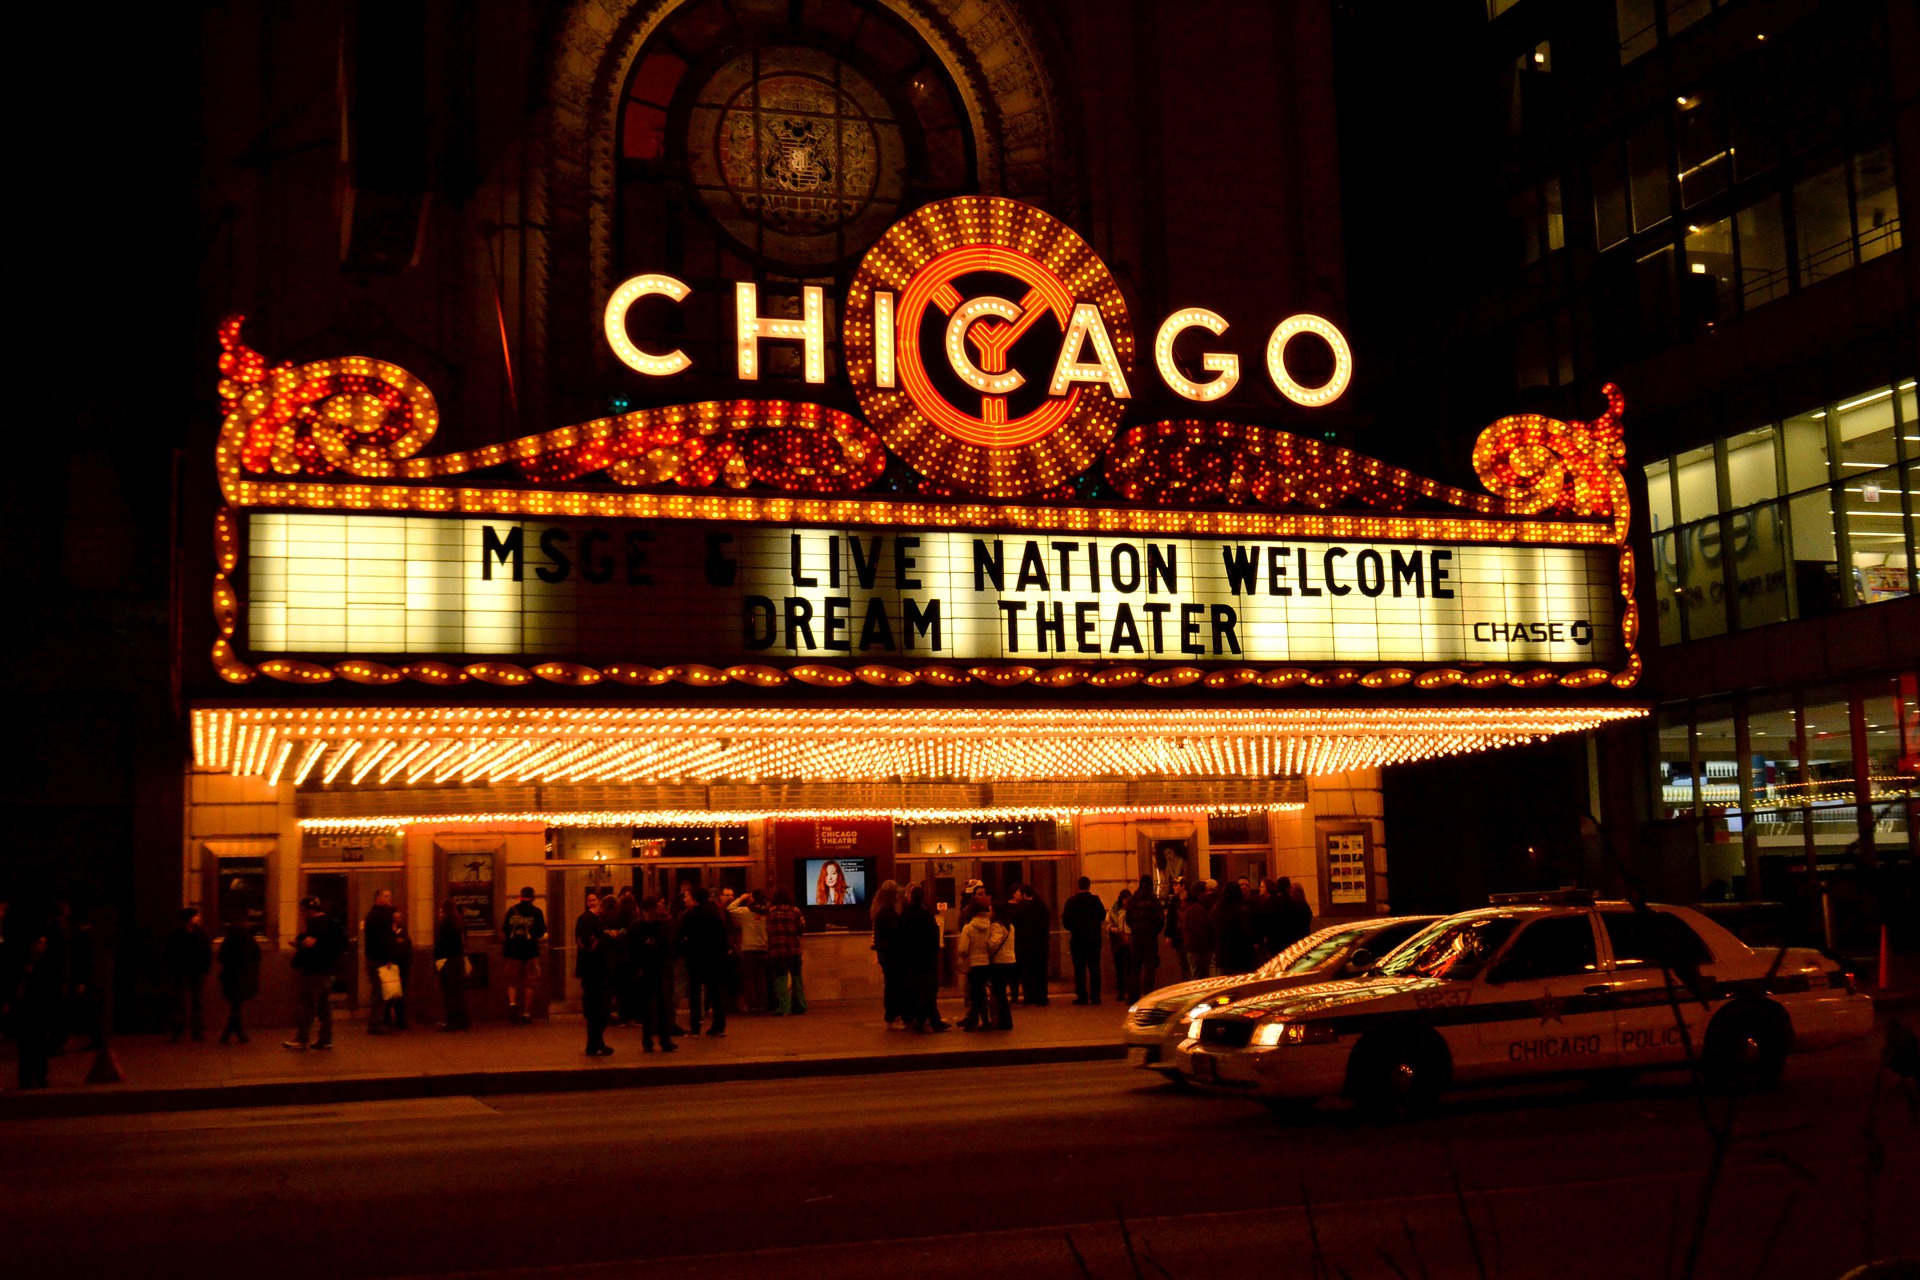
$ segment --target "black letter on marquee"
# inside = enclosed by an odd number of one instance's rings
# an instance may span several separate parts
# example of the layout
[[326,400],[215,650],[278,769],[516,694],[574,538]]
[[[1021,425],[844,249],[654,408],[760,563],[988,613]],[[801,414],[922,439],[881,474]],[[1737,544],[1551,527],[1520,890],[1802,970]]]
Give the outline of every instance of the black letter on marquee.
[[1243,651],[1236,634],[1237,614],[1231,606],[1223,605],[1213,605],[1211,609],[1212,631],[1212,645],[1214,654],[1218,655],[1222,653],[1221,643],[1224,638],[1232,653],[1239,654]]
[[810,650],[816,647],[811,624],[813,613],[811,602],[802,597],[785,597],[784,601],[786,649],[797,650],[796,635],[804,636],[806,648]]
[[1076,647],[1078,652],[1098,654],[1102,651],[1097,637],[1098,615],[1098,602],[1080,602],[1075,604],[1076,636]]
[[1047,615],[1047,603],[1035,603],[1036,625],[1036,646],[1044,653],[1047,648],[1046,637],[1050,631],[1053,637],[1053,651],[1057,653],[1064,650],[1064,632],[1063,607],[1061,603],[1055,601],[1052,605],[1052,616],[1050,621]]
[[838,536],[829,536],[828,543],[829,586],[835,588],[841,587],[842,571],[840,552],[840,540]]
[[572,569],[570,558],[560,545],[571,541],[571,536],[564,528],[551,527],[544,531],[540,539],[541,550],[553,564],[552,568],[541,566],[536,569],[537,576],[544,582],[555,584],[566,580]]
[[603,584],[611,581],[614,573],[614,565],[611,557],[604,556],[595,561],[592,555],[592,549],[596,544],[607,541],[611,536],[605,529],[589,529],[581,539],[580,549],[582,577],[588,582],[594,584]]
[[902,591],[920,589],[922,584],[919,578],[909,576],[916,566],[916,559],[907,553],[920,547],[921,538],[917,537],[896,537],[894,549],[895,553],[895,588]]
[[[1364,596],[1379,597],[1385,589],[1385,564],[1378,550],[1368,549],[1362,551],[1356,558],[1356,575],[1359,588]],[[1371,569],[1371,585],[1369,581],[1369,565]]]
[[1070,575],[1071,571],[1070,560],[1070,553],[1078,549],[1080,544],[1076,542],[1051,542],[1050,547],[1056,551],[1058,555],[1062,579],[1060,590],[1071,590]]
[[870,597],[861,630],[860,647],[863,652],[877,646],[891,651],[895,648],[891,625],[884,602],[878,597]]
[[1403,585],[1407,583],[1413,584],[1416,597],[1424,598],[1426,593],[1422,554],[1417,550],[1408,555],[1393,549],[1391,556],[1393,594],[1395,598],[1401,598]]
[[708,533],[706,537],[706,556],[704,566],[705,577],[710,586],[726,587],[734,584],[737,573],[737,563],[722,554],[722,548],[733,542],[733,535],[725,533]]
[[1031,585],[1036,585],[1043,590],[1050,590],[1045,568],[1037,543],[1033,541],[1028,541],[1022,557],[1020,570],[1016,583],[1016,591],[1024,591]]
[[936,599],[927,602],[924,614],[917,602],[909,598],[902,601],[903,611],[903,639],[907,648],[913,648],[915,635],[930,637],[930,649],[937,652],[942,648],[940,632],[940,601]]
[[845,652],[850,650],[850,639],[836,638],[839,633],[848,630],[851,599],[844,596],[832,596],[825,599],[824,632],[823,645],[825,649]]
[[817,586],[817,578],[810,576],[802,576],[802,539],[800,534],[790,534],[790,574],[792,585],[803,587]]
[[1307,554],[1304,547],[1296,548],[1297,556],[1297,577],[1299,584],[1299,594],[1304,597],[1317,597],[1325,594],[1320,588],[1312,586],[1309,581],[1307,571]]
[[984,592],[987,581],[991,581],[996,591],[1004,591],[1004,542],[998,539],[993,540],[989,554],[987,541],[981,539],[973,539],[973,560],[976,592]]
[[1118,606],[1118,613],[1115,620],[1111,647],[1116,654],[1124,647],[1129,648],[1135,653],[1142,653],[1142,645],[1131,607],[1127,602],[1121,602]]
[[1205,650],[1199,639],[1201,620],[1205,613],[1205,606],[1198,604],[1184,604],[1180,605],[1181,652],[1195,655],[1204,654]]
[[873,589],[879,564],[882,536],[875,536],[870,547],[863,550],[861,539],[851,535],[848,540],[859,584],[864,589]]
[[523,528],[517,525],[511,528],[504,539],[500,538],[491,524],[482,526],[482,558],[483,580],[492,580],[493,560],[497,557],[503,566],[511,561],[513,581],[523,581]]
[[1143,605],[1143,611],[1150,615],[1151,621],[1153,652],[1157,654],[1165,651],[1163,624],[1171,606],[1164,603],[1148,603]]
[[[1130,594],[1139,589],[1141,578],[1141,564],[1138,550],[1133,544],[1123,543],[1113,547],[1110,558],[1110,576],[1116,589],[1124,594]],[[1125,558],[1126,572],[1122,572],[1123,554]]]
[[1243,594],[1252,595],[1256,592],[1255,580],[1259,570],[1260,551],[1257,546],[1251,549],[1237,545],[1221,547],[1223,561],[1233,594],[1237,596]]
[[[743,619],[744,647],[750,650],[762,650],[772,646],[777,628],[772,600],[764,596],[752,595],[745,598]],[[764,623],[764,635],[761,630],[760,623]]]
[[1007,630],[1007,651],[1013,653],[1018,651],[1017,628],[1018,615],[1026,610],[1026,603],[999,601],[998,606],[1006,618]]
[[1268,563],[1269,593],[1273,596],[1291,596],[1293,592],[1292,588],[1286,584],[1287,568],[1285,548],[1277,546],[1270,546],[1267,551]]
[[1343,557],[1349,554],[1346,548],[1337,546],[1328,549],[1323,558],[1323,568],[1327,591],[1336,596],[1343,596],[1351,593],[1351,588],[1336,583],[1334,562],[1337,557]]
[[1454,554],[1452,549],[1431,549],[1429,554],[1430,574],[1433,599],[1454,599],[1454,592],[1451,587],[1442,586],[1449,576],[1449,571],[1442,561],[1450,561]]
[[[1150,593],[1158,589],[1164,589],[1168,594],[1178,593],[1177,546],[1164,543],[1164,557],[1160,547],[1150,543],[1147,547],[1148,569],[1148,589]],[[1155,582],[1162,584],[1156,589]]]

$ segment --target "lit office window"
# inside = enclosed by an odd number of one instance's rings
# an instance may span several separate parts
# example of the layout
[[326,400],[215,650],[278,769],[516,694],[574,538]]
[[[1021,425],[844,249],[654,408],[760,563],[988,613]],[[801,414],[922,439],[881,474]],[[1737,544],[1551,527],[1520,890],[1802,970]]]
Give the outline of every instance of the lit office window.
[[1667,818],[1691,817],[1695,806],[1695,792],[1689,719],[1687,708],[1662,708],[1658,718],[1658,767],[1661,811]]
[[1776,452],[1777,433],[1773,426],[1769,425],[1729,438],[1726,443],[1729,498],[1731,508],[1736,509],[1776,498],[1779,494]]
[[1711,90],[1704,90],[1678,97],[1675,114],[1676,156],[1682,208],[1690,208],[1726,189],[1730,179],[1730,161],[1719,103]]
[[1780,197],[1775,193],[1735,214],[1736,237],[1738,245],[1741,305],[1748,310],[1785,296],[1789,289],[1790,275]]
[[1719,509],[1717,482],[1713,446],[1708,445],[1680,454],[1676,460],[1679,521],[1688,523],[1716,514]]
[[1761,851],[1792,855],[1803,848],[1805,790],[1795,711],[1791,695],[1773,695],[1754,699],[1749,707],[1750,783],[1755,808],[1752,819]]
[[1671,464],[1668,459],[1663,458],[1645,467],[1647,491],[1647,507],[1651,529],[1657,532],[1669,528],[1675,523],[1672,491]]
[[1710,223],[1689,225],[1684,244],[1688,274],[1683,285],[1689,290],[1689,315],[1708,324],[1737,314],[1740,294],[1738,265],[1734,245],[1733,219],[1723,218]]

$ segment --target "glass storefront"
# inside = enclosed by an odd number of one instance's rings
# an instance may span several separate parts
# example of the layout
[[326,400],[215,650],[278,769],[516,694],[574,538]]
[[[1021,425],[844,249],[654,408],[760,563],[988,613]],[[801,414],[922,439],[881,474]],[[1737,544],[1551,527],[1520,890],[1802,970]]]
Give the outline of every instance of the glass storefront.
[[1915,380],[1909,379],[1785,418],[1681,454],[1656,460],[1645,466],[1659,642],[1665,646],[1903,597],[1912,592],[1920,466],[1920,419]]

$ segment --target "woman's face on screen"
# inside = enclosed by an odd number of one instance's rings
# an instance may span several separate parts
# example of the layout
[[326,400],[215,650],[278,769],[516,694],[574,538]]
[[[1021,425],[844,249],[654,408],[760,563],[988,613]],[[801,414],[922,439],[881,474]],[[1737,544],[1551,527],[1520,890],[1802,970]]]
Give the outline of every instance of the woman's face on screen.
[[843,874],[839,864],[830,861],[825,868],[826,879],[829,886],[837,888],[843,884]]

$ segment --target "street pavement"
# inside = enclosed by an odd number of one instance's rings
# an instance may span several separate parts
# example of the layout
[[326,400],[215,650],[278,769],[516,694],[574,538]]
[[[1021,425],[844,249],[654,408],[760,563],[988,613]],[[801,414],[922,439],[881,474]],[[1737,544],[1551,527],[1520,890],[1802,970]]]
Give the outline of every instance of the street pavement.
[[1115,1061],[584,1092],[0,1122],[0,1233],[8,1276],[170,1275],[591,1277],[1064,1276],[1554,1277],[1837,1277],[1866,1257],[1920,1252],[1920,1124],[1868,1042],[1795,1060],[1778,1091],[1736,1104],[1719,1182],[1706,1193],[1715,1150],[1697,1100],[1682,1082],[1653,1080],[1602,1091],[1576,1083],[1461,1095],[1419,1122],[1374,1127],[1336,1103],[1288,1120],[1243,1100],[1190,1095]]

